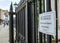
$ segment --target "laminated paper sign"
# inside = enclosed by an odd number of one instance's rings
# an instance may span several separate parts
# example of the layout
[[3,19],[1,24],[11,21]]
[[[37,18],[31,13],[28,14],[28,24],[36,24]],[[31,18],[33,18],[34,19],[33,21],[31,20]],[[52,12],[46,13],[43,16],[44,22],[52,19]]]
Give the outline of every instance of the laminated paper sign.
[[56,36],[56,15],[55,11],[50,11],[52,12],[47,12],[40,14],[39,15],[39,27],[38,25],[39,32],[40,32],[50,35]]

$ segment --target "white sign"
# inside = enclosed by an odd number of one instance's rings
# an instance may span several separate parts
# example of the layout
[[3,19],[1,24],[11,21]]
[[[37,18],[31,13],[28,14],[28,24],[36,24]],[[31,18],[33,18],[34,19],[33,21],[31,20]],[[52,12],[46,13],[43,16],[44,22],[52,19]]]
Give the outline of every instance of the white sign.
[[51,35],[56,36],[56,15],[55,11],[50,11],[52,12],[47,12],[40,14],[39,15],[39,32],[40,32]]

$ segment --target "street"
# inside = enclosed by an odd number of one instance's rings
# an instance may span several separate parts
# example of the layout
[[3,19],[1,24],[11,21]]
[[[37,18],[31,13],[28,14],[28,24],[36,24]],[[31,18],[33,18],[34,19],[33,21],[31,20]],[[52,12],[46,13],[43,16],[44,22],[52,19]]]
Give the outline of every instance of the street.
[[0,43],[9,43],[9,26],[7,25],[6,24],[4,28],[4,24],[3,24],[1,25],[0,26]]

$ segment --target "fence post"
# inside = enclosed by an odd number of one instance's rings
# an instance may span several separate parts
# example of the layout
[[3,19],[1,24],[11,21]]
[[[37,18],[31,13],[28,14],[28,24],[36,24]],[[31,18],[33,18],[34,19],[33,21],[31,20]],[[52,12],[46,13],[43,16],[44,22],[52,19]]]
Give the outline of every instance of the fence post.
[[34,6],[32,2],[28,2],[28,43],[34,43]]
[[57,8],[57,0],[55,0],[55,5],[56,17],[56,43],[58,43],[58,14],[57,11],[58,13]]
[[[39,0],[39,12],[41,15],[42,11],[42,2],[41,4],[42,0]],[[42,43],[42,34],[43,33],[39,32],[39,42]]]
[[[51,11],[51,0],[46,0],[46,8],[47,12]],[[47,43],[52,43],[51,35],[47,35]]]
[[14,36],[13,25],[13,7],[11,2],[10,8],[10,12],[9,13],[10,17],[10,21],[8,22],[10,22],[9,27],[9,41],[10,43],[14,43]]

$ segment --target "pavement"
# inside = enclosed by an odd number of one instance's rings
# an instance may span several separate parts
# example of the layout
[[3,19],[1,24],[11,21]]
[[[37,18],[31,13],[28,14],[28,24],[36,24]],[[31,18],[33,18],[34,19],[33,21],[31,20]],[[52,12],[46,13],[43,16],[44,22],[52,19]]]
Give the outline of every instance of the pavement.
[[7,25],[6,24],[4,28],[4,24],[1,24],[0,27],[0,43],[9,43],[9,26]]
[[58,39],[60,39],[60,28],[58,31]]
[[[1,24],[0,27],[0,43],[9,43],[9,26],[7,25],[6,24],[4,28],[4,24]],[[60,33],[59,35],[60,31],[58,31],[58,37],[60,40]],[[15,35],[14,36],[15,38],[16,33],[14,32]],[[14,27],[14,31],[17,31],[15,29]],[[55,43],[55,42],[54,41],[54,43]],[[60,43],[60,42],[59,41],[59,43]]]

